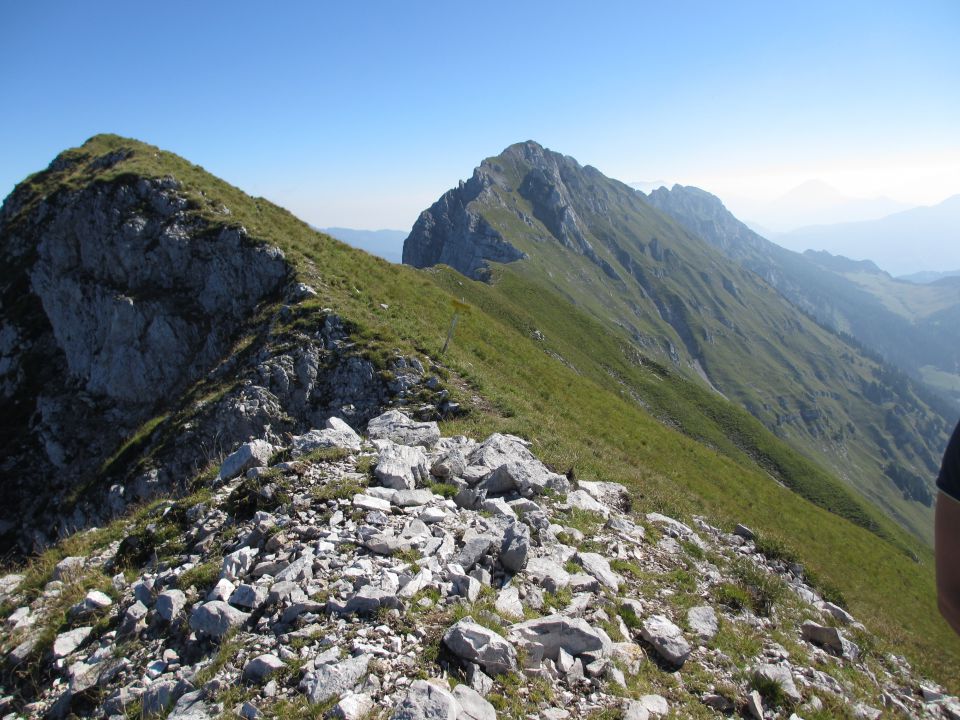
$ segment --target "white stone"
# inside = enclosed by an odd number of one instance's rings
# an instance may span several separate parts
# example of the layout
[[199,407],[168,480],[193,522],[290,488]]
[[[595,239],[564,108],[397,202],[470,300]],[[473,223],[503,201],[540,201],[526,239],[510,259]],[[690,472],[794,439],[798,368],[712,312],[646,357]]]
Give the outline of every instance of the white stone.
[[81,627],[62,633],[57,636],[53,644],[52,651],[54,659],[64,658],[74,652],[89,636],[92,631],[92,627],[86,627]]
[[263,654],[247,662],[243,669],[243,679],[250,682],[260,683],[269,678],[272,674],[281,669],[285,666],[284,662],[278,657],[272,654]]
[[221,481],[228,481],[255,467],[266,467],[274,451],[273,446],[264,440],[258,439],[242,445],[225,459],[221,467],[219,475]]
[[687,659],[691,652],[691,647],[684,637],[681,630],[667,618],[661,615],[652,615],[643,622],[641,633],[644,639],[651,644],[664,659],[676,666],[681,666]]
[[516,653],[512,645],[504,638],[491,630],[475,623],[469,616],[457,622],[444,633],[443,641],[453,654],[467,661],[476,663],[488,674],[494,675],[508,672],[516,667]]

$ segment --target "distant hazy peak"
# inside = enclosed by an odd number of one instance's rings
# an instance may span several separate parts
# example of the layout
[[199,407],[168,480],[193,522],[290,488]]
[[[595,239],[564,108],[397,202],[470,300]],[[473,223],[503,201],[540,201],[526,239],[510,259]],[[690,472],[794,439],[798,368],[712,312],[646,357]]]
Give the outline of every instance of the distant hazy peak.
[[864,272],[872,274],[889,275],[870,260],[855,260],[842,255],[836,255],[824,250],[819,251],[807,249],[803,255],[824,268],[840,273],[855,272]]
[[941,281],[948,278],[955,278],[960,277],[960,269],[949,271],[922,271],[906,275],[898,276],[896,279],[916,284],[929,284]]
[[735,217],[717,196],[697,187],[674,184],[671,189],[662,187],[649,193],[646,197],[648,203],[669,215],[690,231],[734,258],[749,256],[762,249],[768,242]]

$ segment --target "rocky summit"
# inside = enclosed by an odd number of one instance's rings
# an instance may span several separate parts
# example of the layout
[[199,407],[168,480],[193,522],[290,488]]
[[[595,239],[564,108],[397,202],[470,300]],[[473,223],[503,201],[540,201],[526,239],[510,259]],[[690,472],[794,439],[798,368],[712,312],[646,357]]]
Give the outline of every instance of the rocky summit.
[[5,717],[207,718],[226,717],[448,718],[455,719],[621,717],[631,719],[728,715],[757,718],[898,717],[959,718],[960,702],[914,672],[904,657],[875,653],[871,630],[818,594],[799,565],[760,553],[748,528],[723,531],[696,517],[691,526],[664,514],[630,512],[631,493],[616,483],[571,480],[551,472],[519,437],[499,433],[479,441],[461,435],[443,438],[437,425],[393,409],[368,421],[363,436],[339,418],[278,445],[261,437],[229,449],[212,484],[179,501],[157,501],[128,518],[79,534],[74,548],[86,551],[0,578],[0,601],[6,609],[1,710]]
[[[0,208],[0,258],[6,270],[0,284],[0,476],[5,502],[0,505],[0,552],[33,552],[76,530],[123,512],[126,507],[175,490],[229,446],[256,436],[267,452],[282,436],[320,427],[320,437],[304,439],[294,452],[328,443],[334,432],[323,425],[333,414],[361,424],[397,399],[431,395],[421,361],[396,354],[378,367],[349,341],[350,327],[328,307],[310,315],[314,321],[296,328],[296,307],[316,297],[318,291],[297,279],[294,267],[279,245],[264,238],[288,220],[282,214],[251,230],[237,217],[248,198],[233,203],[233,210],[210,196],[219,182],[208,176],[182,182],[199,170],[174,155],[114,136],[97,136],[82,147],[62,153],[47,168],[19,185]],[[141,462],[153,429],[161,435],[169,423],[178,429],[149,449],[150,462]]]

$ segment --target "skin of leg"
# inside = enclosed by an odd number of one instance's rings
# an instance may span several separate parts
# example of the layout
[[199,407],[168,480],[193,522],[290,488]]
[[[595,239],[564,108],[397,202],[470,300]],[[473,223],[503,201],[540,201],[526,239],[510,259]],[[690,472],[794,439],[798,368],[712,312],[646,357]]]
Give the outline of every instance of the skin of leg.
[[938,606],[942,615],[956,632],[960,635],[960,502],[940,491],[937,500],[935,516],[935,547]]

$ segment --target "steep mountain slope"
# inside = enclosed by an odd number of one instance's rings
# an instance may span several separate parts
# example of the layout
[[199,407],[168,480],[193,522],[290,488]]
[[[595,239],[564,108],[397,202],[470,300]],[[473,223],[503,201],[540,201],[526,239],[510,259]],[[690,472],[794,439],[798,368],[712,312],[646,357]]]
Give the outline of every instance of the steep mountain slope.
[[[8,270],[0,287],[2,302],[0,476],[6,501],[0,508],[0,549],[43,547],[53,535],[100,520],[110,512],[178,486],[226,448],[253,435],[270,439],[321,424],[332,412],[360,423],[383,408],[400,389],[413,391],[415,380],[400,388],[382,375],[393,361],[375,364],[343,346],[346,332],[336,315],[328,315],[313,334],[275,329],[276,312],[316,293],[294,281],[294,270],[277,244],[263,239],[287,232],[285,247],[314,234],[279,209],[250,199],[177,157],[106,135],[58,156],[48,168],[19,184],[0,210],[0,257]],[[162,431],[176,412],[186,413],[191,433],[169,439],[158,458],[137,457],[144,422]],[[96,480],[99,494],[81,492]]]
[[[491,270],[482,261],[524,260],[513,270],[551,288],[607,326],[627,331],[636,354],[667,364],[738,402],[781,437],[826,464],[920,536],[930,538],[931,483],[948,428],[946,420],[932,411],[903,378],[889,377],[886,369],[854,346],[796,311],[778,292],[651,206],[634,190],[564,156],[527,141],[483,162],[469,181],[448,192],[419,218],[405,244],[404,261],[421,267],[445,262],[473,277],[489,277]],[[669,416],[668,406],[657,409]]]
[[[850,335],[886,360],[917,378],[929,379],[931,371],[954,375],[960,360],[960,293],[948,286],[921,286],[893,279],[870,261],[854,261],[824,252],[808,251],[801,255],[766,240],[735,218],[716,197],[697,188],[676,185],[671,189],[661,188],[650,193],[647,200],[746,268],[760,275],[795,305],[835,330]],[[955,408],[943,407],[940,413],[952,418]]]
[[[64,154],[72,170],[55,167],[27,180],[6,202],[20,207],[0,238],[5,246],[10,227],[35,229],[23,242],[35,246],[44,241],[43,226],[25,222],[43,202],[51,214],[73,192],[173,177],[189,218],[209,223],[214,238],[226,228],[244,227],[253,248],[279,247],[290,272],[277,292],[240,320],[224,354],[185,389],[154,397],[154,414],[121,440],[104,444],[105,460],[71,481],[17,466],[5,469],[0,479],[2,497],[25,508],[47,504],[47,514],[16,517],[7,543],[60,534],[65,539],[26,567],[26,593],[41,603],[52,602],[43,632],[64,632],[81,620],[66,613],[74,591],[92,586],[68,584],[61,601],[57,584],[46,585],[64,556],[111,553],[144,560],[147,574],[162,587],[193,563],[192,582],[211,579],[209,557],[250,536],[242,521],[226,518],[218,541],[196,553],[186,525],[222,511],[212,500],[222,459],[251,437],[285,449],[291,438],[337,414],[361,431],[368,419],[390,404],[443,418],[443,435],[482,438],[493,432],[519,434],[550,468],[584,479],[625,483],[637,513],[666,512],[691,524],[695,513],[729,532],[739,521],[758,531],[763,549],[775,563],[802,562],[804,576],[821,592],[840,600],[876,635],[875,658],[890,650],[907,655],[914,666],[955,688],[960,646],[935,610],[931,552],[740,409],[664,362],[659,364],[638,352],[627,330],[603,323],[590,307],[571,305],[548,275],[530,276],[514,264],[500,268],[497,286],[471,281],[446,267],[425,271],[392,265],[322,235],[266,201],[247,196],[186,161],[142,143],[113,136],[99,136]],[[280,476],[270,471],[231,502],[232,512],[262,502],[283,508],[306,543],[323,521],[298,484],[278,494]],[[185,663],[209,662],[211,675],[230,663],[235,644],[194,645]],[[462,313],[447,354],[438,356],[454,311]],[[91,634],[106,643],[115,625],[104,615]],[[110,579],[100,572],[82,579],[110,592]],[[197,491],[177,504],[146,498]],[[657,686],[673,677],[645,662]],[[308,642],[300,657],[311,663],[317,645]],[[162,217],[146,204],[139,211],[151,222]],[[349,476],[329,491],[350,494]],[[25,443],[35,426],[13,428]],[[643,594],[661,586],[643,575]],[[761,647],[737,649],[759,660]],[[124,646],[138,663],[142,650]],[[123,156],[109,167],[102,157]],[[185,244],[205,237],[186,233]],[[4,619],[16,609],[2,604]],[[161,623],[148,632],[169,632]],[[102,528],[73,533],[94,523]]]

